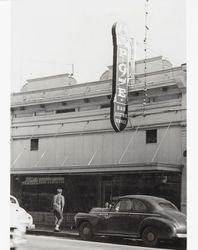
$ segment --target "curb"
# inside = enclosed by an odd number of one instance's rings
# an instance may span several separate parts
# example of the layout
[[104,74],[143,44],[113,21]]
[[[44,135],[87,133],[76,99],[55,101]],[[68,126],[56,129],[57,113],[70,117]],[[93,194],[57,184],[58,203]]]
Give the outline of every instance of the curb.
[[78,237],[79,236],[78,232],[65,232],[63,231],[57,232],[46,230],[42,230],[42,229],[40,230],[28,230],[26,233],[26,234],[31,235],[42,235],[49,236],[64,237],[69,237],[67,236],[74,238]]

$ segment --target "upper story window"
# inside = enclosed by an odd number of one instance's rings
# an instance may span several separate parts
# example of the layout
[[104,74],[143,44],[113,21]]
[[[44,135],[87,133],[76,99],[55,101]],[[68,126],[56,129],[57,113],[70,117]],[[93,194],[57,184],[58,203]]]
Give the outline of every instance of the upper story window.
[[69,109],[64,109],[56,110],[56,114],[65,113],[71,112],[75,112],[75,108],[67,108]]
[[101,106],[101,109],[105,108],[109,108],[110,107],[110,103],[106,103],[108,104],[101,104],[100,108]]
[[129,95],[135,97],[135,96],[139,96],[139,92],[137,91],[133,92],[129,92]]
[[38,150],[39,143],[39,139],[34,139],[36,138],[32,139],[31,138],[31,142],[30,149],[31,151]]
[[155,129],[151,130],[146,130],[146,144],[151,143],[157,143],[157,130]]

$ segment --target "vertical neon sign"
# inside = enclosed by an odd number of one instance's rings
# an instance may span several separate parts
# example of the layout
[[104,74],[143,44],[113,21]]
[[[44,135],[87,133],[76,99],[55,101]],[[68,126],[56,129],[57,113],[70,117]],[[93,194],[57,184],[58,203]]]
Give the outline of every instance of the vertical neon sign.
[[112,27],[113,49],[113,70],[112,87],[111,108],[110,117],[112,126],[116,132],[120,132],[120,131],[124,130],[127,125],[128,119],[128,89],[129,79],[131,71],[131,64],[132,66],[131,58],[131,54],[132,50],[131,47],[131,43],[126,26],[120,23],[115,23]]

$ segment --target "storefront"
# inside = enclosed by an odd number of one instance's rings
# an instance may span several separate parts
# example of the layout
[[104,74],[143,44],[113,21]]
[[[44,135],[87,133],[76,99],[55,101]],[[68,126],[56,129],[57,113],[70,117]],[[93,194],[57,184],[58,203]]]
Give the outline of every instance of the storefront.
[[67,213],[88,212],[93,207],[102,207],[106,201],[115,202],[117,197],[124,195],[135,194],[142,194],[163,197],[171,201],[180,209],[181,199],[180,195],[181,185],[181,172],[179,171],[149,170],[151,171],[124,171],[85,173],[55,174],[51,174],[47,173],[43,174],[13,174],[11,182],[12,184],[11,189],[11,193],[17,197],[24,208],[31,212],[50,212],[52,207],[52,198],[56,191],[57,187],[62,187],[66,202],[64,212]]

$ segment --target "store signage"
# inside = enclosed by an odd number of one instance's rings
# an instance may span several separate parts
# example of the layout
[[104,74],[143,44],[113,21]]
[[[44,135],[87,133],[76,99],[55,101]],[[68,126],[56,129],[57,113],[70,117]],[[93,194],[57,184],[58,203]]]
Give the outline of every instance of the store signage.
[[27,177],[26,176],[25,181],[22,182],[22,185],[34,185],[49,184],[64,184],[64,177]]
[[115,23],[112,28],[113,46],[113,70],[112,87],[111,108],[110,117],[112,126],[116,132],[122,131],[127,126],[128,118],[128,89],[129,79],[131,72],[131,67],[132,63],[131,56],[132,50],[131,45],[131,41],[129,37],[127,29],[125,25],[120,23]]

